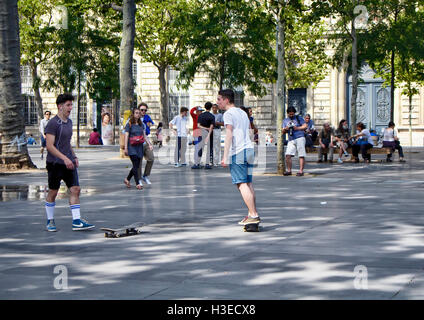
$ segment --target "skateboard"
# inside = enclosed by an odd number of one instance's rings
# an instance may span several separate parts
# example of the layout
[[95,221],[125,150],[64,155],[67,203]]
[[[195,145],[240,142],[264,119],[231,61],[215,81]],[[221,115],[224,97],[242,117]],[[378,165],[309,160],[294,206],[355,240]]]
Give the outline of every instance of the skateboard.
[[244,225],[243,226],[243,231],[246,232],[259,232],[259,226],[260,222],[256,223],[251,223]]
[[123,237],[140,234],[141,232],[140,230],[143,225],[144,227],[144,223],[138,222],[127,226],[125,226],[118,228],[99,228],[104,231],[105,231],[105,237],[110,238],[116,238]]

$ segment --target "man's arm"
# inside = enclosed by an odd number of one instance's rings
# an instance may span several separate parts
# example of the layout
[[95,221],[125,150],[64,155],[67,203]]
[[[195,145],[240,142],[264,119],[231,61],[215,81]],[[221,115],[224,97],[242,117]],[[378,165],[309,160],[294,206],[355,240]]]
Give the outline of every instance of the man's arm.
[[125,132],[124,148],[124,153],[127,157],[128,155],[128,146],[129,132]]
[[71,151],[75,161],[75,165],[77,169],[79,166],[79,162],[78,158],[75,153],[71,145]]
[[143,133],[144,137],[146,142],[148,143],[150,150],[153,150],[153,145],[150,140],[146,134],[146,132],[144,128]]
[[[49,153],[50,153],[55,157],[60,159],[64,161],[64,163],[68,169],[72,170],[74,169],[74,165],[72,161],[62,153],[54,146],[55,140],[55,136],[51,134],[47,133],[46,136],[46,147]],[[71,146],[71,149],[74,156],[74,153]]]
[[223,157],[221,163],[222,166],[225,167],[228,165],[227,160],[228,162],[229,151],[232,143],[233,131],[233,126],[228,124],[226,126],[226,135],[225,140]]
[[304,123],[304,124],[298,127],[295,127],[294,130],[299,130],[303,131],[308,127],[307,123]]
[[209,128],[206,130],[210,130],[209,131],[208,135],[205,140],[205,144],[208,143],[208,142],[210,138],[210,136],[213,131],[213,129],[214,125],[212,123]]

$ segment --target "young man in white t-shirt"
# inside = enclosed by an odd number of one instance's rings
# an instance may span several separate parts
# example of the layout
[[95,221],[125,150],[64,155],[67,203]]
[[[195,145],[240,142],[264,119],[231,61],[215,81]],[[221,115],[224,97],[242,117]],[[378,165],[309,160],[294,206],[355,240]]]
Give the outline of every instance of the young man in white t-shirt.
[[[226,134],[223,158],[221,164],[224,168],[229,164],[233,184],[236,184],[249,211],[247,216],[238,223],[243,225],[260,222],[256,207],[256,202],[255,193],[252,182],[254,158],[254,146],[250,138],[250,122],[245,112],[234,105],[234,93],[232,89],[219,90],[217,102],[219,108],[225,111],[223,118]],[[231,156],[230,163],[228,157]]]
[[180,110],[180,115],[174,117],[174,118],[169,124],[170,130],[174,129],[173,126],[177,127],[176,128],[177,137],[175,149],[174,156],[175,167],[186,166],[186,158],[185,158],[187,142],[187,130],[188,118],[187,116],[188,112],[188,108],[182,106]]

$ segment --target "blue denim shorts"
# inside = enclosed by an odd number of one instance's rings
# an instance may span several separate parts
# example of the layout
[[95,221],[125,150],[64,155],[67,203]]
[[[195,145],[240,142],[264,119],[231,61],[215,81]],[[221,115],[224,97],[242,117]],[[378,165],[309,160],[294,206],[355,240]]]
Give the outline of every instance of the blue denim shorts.
[[254,161],[254,149],[245,149],[237,154],[232,156],[230,166],[229,164],[233,184],[246,183],[251,183],[252,181]]

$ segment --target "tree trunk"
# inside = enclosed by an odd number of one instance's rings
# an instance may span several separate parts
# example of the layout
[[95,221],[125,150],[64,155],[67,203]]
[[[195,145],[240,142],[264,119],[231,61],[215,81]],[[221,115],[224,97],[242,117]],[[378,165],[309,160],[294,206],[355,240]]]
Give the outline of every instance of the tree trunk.
[[134,0],[123,0],[123,24],[122,37],[120,49],[120,109],[122,116],[124,111],[132,109],[134,100],[134,86],[132,69],[135,32],[135,13],[136,9]]
[[284,147],[282,130],[282,126],[284,114],[286,96],[285,69],[285,48],[284,44],[285,40],[285,20],[280,21],[280,17],[278,17],[278,35],[277,44],[278,66],[277,93],[277,122],[276,126],[277,142],[277,174],[282,175],[285,170]]
[[31,61],[30,66],[32,78],[32,88],[34,93],[35,101],[37,109],[38,116],[40,120],[44,118],[44,113],[41,94],[40,91],[40,80],[38,74],[38,69],[37,71],[38,66],[36,62],[35,58]]
[[80,148],[80,110],[81,86],[81,73],[79,70],[78,74],[77,101],[77,128],[76,147],[79,148]]
[[393,121],[394,123],[394,100],[395,82],[395,52],[396,51],[392,50],[391,55],[391,89],[390,98],[391,104],[390,117],[390,121]]
[[160,93],[161,107],[160,112],[160,116],[163,126],[164,130],[169,128],[169,95],[166,77],[166,67],[164,66],[160,66],[158,67],[159,75]]
[[[132,109],[134,100],[134,85],[132,73],[133,53],[134,49],[135,27],[135,16],[136,8],[134,0],[124,0],[122,5],[123,21],[122,38],[120,48],[120,112],[122,120],[126,119],[125,115],[126,111]],[[124,146],[120,143],[120,153],[121,157],[124,157],[123,150]],[[126,123],[121,123],[122,128]],[[123,139],[119,141],[123,143]]]
[[353,40],[352,45],[352,90],[350,115],[351,121],[351,133],[352,135],[356,134],[356,108],[358,88],[358,74],[357,51],[357,36],[355,26],[355,19],[352,19],[351,27],[352,27],[351,35]]
[[20,66],[20,50],[18,13],[17,0],[0,0],[0,169],[15,170],[19,169],[36,168],[29,156],[26,142],[23,105],[21,91]]
[[413,110],[412,102],[413,94],[409,94],[408,97],[409,95],[409,146],[412,147],[412,108]]

